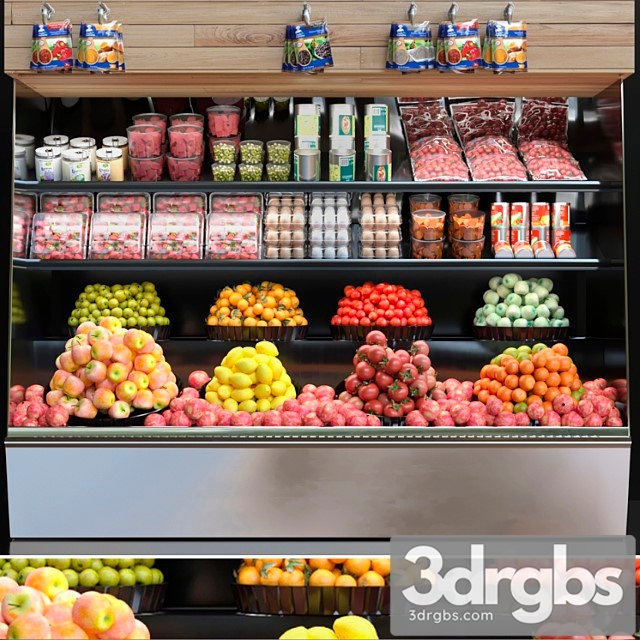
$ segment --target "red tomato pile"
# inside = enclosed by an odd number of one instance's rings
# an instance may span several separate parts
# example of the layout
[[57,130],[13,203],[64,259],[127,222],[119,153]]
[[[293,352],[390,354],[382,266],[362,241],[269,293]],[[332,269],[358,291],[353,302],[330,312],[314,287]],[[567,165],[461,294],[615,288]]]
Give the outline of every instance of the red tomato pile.
[[371,282],[366,282],[361,286],[355,287],[351,285],[346,286],[344,290],[344,297],[339,301],[337,314],[332,316],[331,325],[366,326],[376,326],[380,327],[393,326],[430,326],[432,322],[423,298],[418,290],[410,290],[400,285],[385,283],[375,284]]
[[408,351],[403,349],[394,350],[387,346],[387,340],[382,332],[375,330],[367,334],[366,343],[359,348],[353,358],[354,372],[345,379],[345,391],[340,394],[339,400],[353,404],[366,413],[391,418],[402,418],[415,409],[416,403],[426,396],[428,392],[436,386],[436,375],[429,356],[429,345],[423,341],[414,341]]

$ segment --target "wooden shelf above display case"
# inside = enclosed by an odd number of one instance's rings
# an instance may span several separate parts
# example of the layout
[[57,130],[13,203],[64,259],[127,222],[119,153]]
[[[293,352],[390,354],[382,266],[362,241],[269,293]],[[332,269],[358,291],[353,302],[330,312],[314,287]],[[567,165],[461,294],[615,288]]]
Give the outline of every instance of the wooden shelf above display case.
[[17,97],[83,97],[108,98],[116,96],[125,98],[158,97],[227,97],[247,95],[280,95],[340,97],[347,95],[357,97],[399,95],[452,97],[463,95],[494,97],[524,96],[529,97],[552,95],[584,97],[619,95],[619,83],[632,72],[530,72],[523,74],[495,75],[483,70],[471,75],[443,74],[432,71],[423,74],[402,76],[383,71],[346,71],[334,69],[326,72],[322,77],[274,72],[264,72],[130,71],[121,74],[105,75],[38,73],[26,71],[7,71],[16,81]]

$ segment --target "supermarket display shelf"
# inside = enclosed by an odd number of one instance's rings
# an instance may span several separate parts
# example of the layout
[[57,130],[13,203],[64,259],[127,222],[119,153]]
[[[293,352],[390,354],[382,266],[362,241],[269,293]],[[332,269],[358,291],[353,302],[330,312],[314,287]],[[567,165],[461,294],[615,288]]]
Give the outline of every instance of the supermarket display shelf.
[[202,446],[203,441],[219,445],[245,443],[261,446],[317,443],[329,445],[362,444],[377,445],[404,444],[408,442],[419,444],[449,444],[475,442],[515,441],[534,444],[566,441],[593,442],[599,445],[607,441],[618,442],[629,437],[628,427],[579,428],[575,427],[439,427],[426,428],[406,427],[241,427],[155,428],[130,426],[126,427],[63,427],[29,428],[9,427],[6,446],[40,446],[45,439],[48,446],[91,443],[95,447],[111,446],[115,443],[125,443],[129,446],[160,446],[164,443],[173,446]]
[[510,270],[527,271],[531,270],[576,271],[607,269],[624,270],[624,261],[615,259],[581,258],[564,260],[556,259],[533,259],[523,260],[486,258],[475,260],[451,259],[423,260],[406,258],[378,260],[374,259],[348,259],[320,260],[306,259],[276,260],[272,259],[246,260],[94,260],[61,261],[13,258],[13,269],[32,271],[79,271],[102,272],[129,271],[136,269],[179,271],[218,270],[234,272],[246,272],[256,268],[265,269],[285,268],[298,271],[376,271],[384,265],[384,272],[392,272],[406,269],[431,271],[448,270]]
[[223,193],[280,192],[300,191],[305,192],[391,192],[422,193],[426,192],[485,193],[499,193],[506,192],[521,193],[580,192],[622,192],[622,182],[589,180],[490,182],[418,182],[411,180],[395,180],[388,182],[357,181],[349,182],[316,181],[310,182],[244,182],[240,181],[228,182],[216,182],[204,179],[196,182],[159,181],[155,182],[57,182],[15,181],[15,188],[40,192],[53,190],[73,192],[82,191],[106,192],[111,191],[193,192],[212,191]]

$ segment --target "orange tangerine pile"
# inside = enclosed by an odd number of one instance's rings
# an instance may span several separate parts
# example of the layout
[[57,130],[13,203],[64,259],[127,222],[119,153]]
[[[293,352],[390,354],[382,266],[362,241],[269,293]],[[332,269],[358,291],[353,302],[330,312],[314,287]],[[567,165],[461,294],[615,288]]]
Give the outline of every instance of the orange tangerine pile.
[[288,326],[307,325],[307,321],[300,306],[300,302],[295,291],[277,283],[264,281],[257,285],[246,283],[239,284],[233,287],[227,286],[220,290],[216,302],[210,307],[207,324],[211,326]]
[[558,343],[549,348],[543,344],[537,344],[532,347],[525,345],[516,348],[512,346],[493,359],[491,363],[482,367],[479,378],[474,384],[474,393],[480,402],[486,404],[493,395],[503,402],[503,411],[515,412],[526,411],[528,406],[534,402],[540,402],[548,412],[553,410],[552,403],[555,397],[562,393],[570,395],[578,399],[582,391],[582,383],[578,375],[577,368],[570,357],[568,347],[564,344]]
[[390,557],[370,558],[361,558],[273,558],[257,559],[245,558],[236,572],[236,583],[246,585],[283,586],[357,587],[355,586],[381,587],[388,583],[390,572]]

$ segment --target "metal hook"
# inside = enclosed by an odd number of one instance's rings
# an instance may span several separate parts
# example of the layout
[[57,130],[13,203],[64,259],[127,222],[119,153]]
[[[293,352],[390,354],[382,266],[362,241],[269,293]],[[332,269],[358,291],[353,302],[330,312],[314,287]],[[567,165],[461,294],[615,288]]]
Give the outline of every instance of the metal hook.
[[411,25],[414,27],[418,9],[416,2],[411,2],[410,7],[408,11],[408,17]]
[[453,23],[455,21],[459,8],[457,3],[453,2],[450,7],[448,13],[449,21]]
[[43,2],[41,6],[41,12],[42,20],[43,24],[45,24],[52,19],[55,14],[55,10],[52,5],[47,2]]
[[110,15],[110,10],[108,6],[104,2],[100,1],[98,4],[98,12],[99,24],[104,24],[108,19]]
[[306,26],[310,26],[311,20],[311,15],[310,10],[309,3],[305,1],[303,4],[302,18]]
[[515,6],[513,2],[508,2],[508,3],[505,8],[504,13],[504,19],[509,23],[511,23],[513,18],[513,14],[515,9]]

